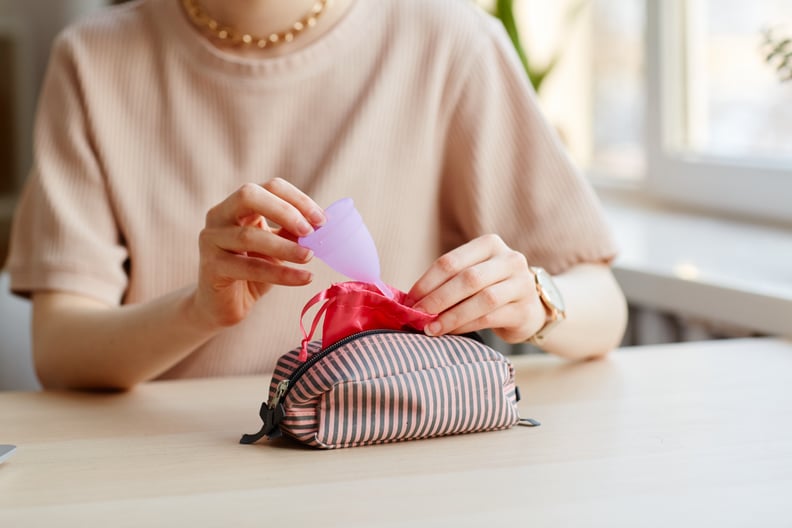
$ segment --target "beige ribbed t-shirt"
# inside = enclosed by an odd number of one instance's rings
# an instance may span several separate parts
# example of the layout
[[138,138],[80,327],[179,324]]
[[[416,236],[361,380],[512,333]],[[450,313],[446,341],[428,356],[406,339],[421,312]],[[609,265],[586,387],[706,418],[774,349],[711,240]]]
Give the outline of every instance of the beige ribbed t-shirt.
[[[503,28],[480,10],[461,0],[356,0],[346,15],[322,38],[294,54],[268,59],[242,59],[215,49],[188,24],[176,0],[145,0],[103,11],[66,30],[56,42],[41,97],[35,135],[35,163],[15,218],[8,268],[14,292],[27,295],[36,290],[60,290],[82,294],[114,305],[144,302],[197,281],[198,238],[207,210],[246,182],[263,182],[277,175],[293,183],[324,206],[341,197],[353,197],[379,248],[383,280],[406,291],[440,253],[484,233],[498,233],[510,246],[523,252],[531,263],[559,272],[579,262],[608,261],[615,252],[595,195],[570,162],[558,140],[540,114],[531,88]],[[316,273],[313,284],[300,288],[276,287],[260,301],[248,319],[220,334],[164,375],[169,378],[270,372],[277,357],[299,343],[300,308],[315,292],[344,279],[316,259],[308,267]]]

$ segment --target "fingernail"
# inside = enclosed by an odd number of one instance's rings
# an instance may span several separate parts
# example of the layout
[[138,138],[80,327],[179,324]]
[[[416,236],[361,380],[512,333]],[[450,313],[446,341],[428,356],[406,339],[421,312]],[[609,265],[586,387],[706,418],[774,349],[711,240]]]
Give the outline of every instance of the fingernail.
[[300,220],[298,223],[298,234],[302,236],[305,236],[313,232],[313,228],[308,222],[304,220]]
[[309,261],[313,256],[314,255],[313,251],[309,250],[310,249],[303,248],[303,251],[301,251],[301,259],[304,263],[305,262]]
[[441,324],[437,322],[432,322],[425,327],[425,333],[430,336],[435,336],[439,334],[441,330]]
[[310,213],[309,217],[312,223],[317,227],[326,224],[326,218],[323,212],[319,210],[315,210]]

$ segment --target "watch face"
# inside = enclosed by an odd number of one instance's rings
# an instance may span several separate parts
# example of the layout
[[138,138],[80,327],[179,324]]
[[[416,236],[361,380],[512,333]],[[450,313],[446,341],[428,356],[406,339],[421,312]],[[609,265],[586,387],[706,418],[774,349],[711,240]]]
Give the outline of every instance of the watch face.
[[563,299],[560,293],[550,275],[543,269],[535,269],[536,277],[537,281],[541,287],[543,295],[549,303],[559,311],[564,311],[565,307]]

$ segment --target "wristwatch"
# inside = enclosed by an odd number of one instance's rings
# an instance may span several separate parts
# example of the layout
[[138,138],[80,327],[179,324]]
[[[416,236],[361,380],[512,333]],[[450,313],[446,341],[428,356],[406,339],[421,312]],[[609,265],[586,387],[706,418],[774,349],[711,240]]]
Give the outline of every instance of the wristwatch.
[[540,267],[530,266],[530,270],[534,275],[536,288],[547,314],[546,323],[527,341],[535,345],[541,345],[549,332],[566,318],[565,305],[561,294],[551,276],[547,271]]

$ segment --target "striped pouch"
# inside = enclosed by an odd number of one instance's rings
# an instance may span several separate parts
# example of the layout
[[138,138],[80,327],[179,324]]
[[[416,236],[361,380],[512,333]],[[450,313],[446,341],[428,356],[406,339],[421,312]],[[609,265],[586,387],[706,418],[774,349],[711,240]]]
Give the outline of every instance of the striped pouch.
[[[270,386],[268,402],[263,403],[260,410],[263,426],[257,434],[242,436],[241,443],[250,444],[266,436],[273,438],[282,433],[310,446],[327,449],[377,444],[456,434],[509,428],[521,421],[517,409],[519,393],[515,385],[513,366],[503,355],[470,336],[451,335],[436,337],[396,330],[367,330],[342,339],[324,348],[315,340],[307,344],[307,362],[300,361],[301,346],[279,358]],[[534,420],[522,420],[527,425],[539,425]]]

